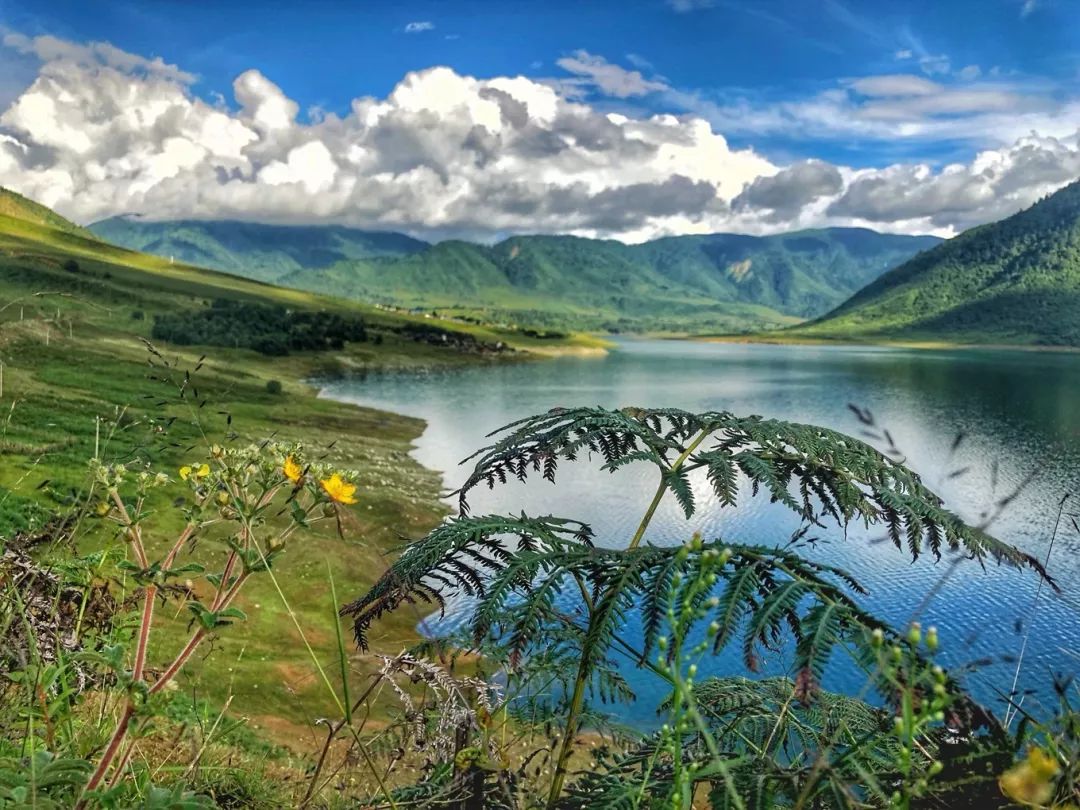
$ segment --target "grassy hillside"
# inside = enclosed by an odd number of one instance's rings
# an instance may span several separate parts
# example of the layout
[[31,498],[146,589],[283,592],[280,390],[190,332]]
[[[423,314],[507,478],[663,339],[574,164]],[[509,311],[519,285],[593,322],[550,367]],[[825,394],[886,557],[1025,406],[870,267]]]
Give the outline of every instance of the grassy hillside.
[[[548,350],[596,346],[592,340],[553,340],[392,314],[299,291],[283,289],[114,247],[74,232],[0,214],[0,364],[2,368],[0,447],[0,549],[13,534],[38,527],[46,512],[78,505],[88,488],[87,463],[98,451],[104,460],[146,458],[157,468],[176,473],[190,448],[212,442],[243,444],[267,439],[300,440],[331,462],[360,472],[361,505],[340,539],[332,527],[304,530],[281,564],[281,585],[301,626],[332,626],[333,605],[322,588],[329,563],[342,593],[359,593],[383,570],[382,555],[408,535],[421,534],[443,515],[437,475],[418,466],[407,453],[424,426],[417,420],[320,399],[308,379],[358,369],[427,368],[496,361],[508,355],[490,348],[500,343]],[[261,604],[241,643],[225,637],[205,666],[230,670],[230,677],[200,678],[204,663],[194,663],[180,684],[217,706],[225,704],[274,740],[304,747],[318,743],[313,720],[334,710],[296,633],[281,631],[289,619],[272,583],[263,580],[244,593],[240,607]],[[159,345],[160,357],[147,352],[157,316],[201,315],[225,300],[228,315],[279,308],[288,312],[331,313],[343,319],[363,317],[367,339],[321,353],[293,349],[279,357],[223,345]],[[163,634],[150,653],[158,660],[176,649],[187,632],[187,612],[173,608],[157,615]],[[415,616],[391,623],[377,646],[395,653],[414,636]],[[177,530],[176,515],[160,505],[149,523],[162,538]],[[105,521],[75,553],[113,544]],[[337,646],[323,629],[309,638],[318,656],[331,657]],[[374,666],[370,657],[358,658],[352,664],[360,674]],[[177,382],[184,381],[187,398],[178,398]],[[48,549],[64,560],[71,549]],[[113,579],[112,562],[101,574]]]
[[828,339],[878,339],[941,340],[965,343],[1002,343],[1080,346],[1080,181],[1006,219],[970,230],[890,271],[821,319],[783,334]]
[[35,224],[47,226],[52,229],[93,239],[94,235],[88,230],[79,226],[60,216],[50,209],[13,191],[0,187],[0,216],[8,217]]
[[[615,241],[558,236],[516,236],[490,247],[455,240],[421,248],[395,234],[369,234],[371,245],[358,232],[337,228],[286,229],[241,223],[151,222],[122,217],[95,224],[93,230],[109,240],[163,255],[189,256],[210,266],[248,277],[273,280],[284,285],[405,308],[436,309],[449,315],[548,327],[598,330],[682,332],[711,329],[743,330],[778,326],[819,315],[893,266],[940,241],[934,237],[894,236],[858,229],[827,229],[767,237],[723,234],[667,238],[632,246]],[[347,255],[338,232],[348,232],[352,252]],[[302,238],[282,246],[285,230]]]

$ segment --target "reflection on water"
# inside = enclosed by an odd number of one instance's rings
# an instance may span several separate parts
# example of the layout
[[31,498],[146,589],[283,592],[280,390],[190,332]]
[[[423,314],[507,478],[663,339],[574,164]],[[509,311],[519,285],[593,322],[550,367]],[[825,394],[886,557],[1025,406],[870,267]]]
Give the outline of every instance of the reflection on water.
[[[883,348],[731,345],[625,340],[608,356],[414,375],[376,375],[329,384],[323,395],[422,417],[430,423],[415,452],[421,463],[444,472],[448,489],[457,488],[467,473],[457,462],[485,443],[484,435],[509,421],[561,405],[678,407],[698,411],[716,409],[820,424],[858,435],[865,429],[847,406],[850,402],[870,410],[916,470],[967,521],[980,524],[1007,502],[990,529],[997,535],[1041,557],[1046,554],[1060,500],[1080,482],[1080,355],[989,350],[919,351]],[[949,576],[920,618],[940,627],[945,661],[953,666],[991,657],[968,676],[968,685],[988,703],[1010,688],[1015,664],[1003,659],[1020,649],[1019,621],[1032,632],[1024,658],[1024,684],[1045,693],[1051,671],[1073,671],[1080,642],[1080,604],[1076,591],[1080,533],[1067,518],[1055,544],[1049,568],[1064,590],[1060,597],[1043,590],[1037,613],[1030,613],[1037,584],[1032,574],[965,563]],[[563,467],[557,485],[536,481],[476,493],[471,502],[474,514],[502,510],[573,517],[591,523],[601,544],[624,546],[656,486],[654,469],[635,465],[611,476],[581,462]],[[844,566],[869,589],[863,603],[895,623],[905,624],[947,567],[928,558],[914,564],[873,533],[820,532],[819,559]],[[738,510],[705,507],[688,523],[672,501],[661,507],[646,539],[654,543],[681,543],[697,530],[710,539],[777,545],[785,542],[798,524],[784,509],[746,495]],[[642,700],[654,702],[659,686],[650,675],[627,671]],[[857,689],[856,673],[838,662],[831,675],[845,686]],[[715,672],[739,672],[738,653],[711,662]],[[708,504],[708,483],[696,480],[700,504]],[[769,662],[770,671],[785,671],[784,654]]]

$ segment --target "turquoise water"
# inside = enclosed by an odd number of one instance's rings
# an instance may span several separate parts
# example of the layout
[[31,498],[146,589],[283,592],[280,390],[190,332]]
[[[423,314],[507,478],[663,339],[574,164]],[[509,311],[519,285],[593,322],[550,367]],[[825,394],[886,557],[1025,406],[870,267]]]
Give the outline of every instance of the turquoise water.
[[[607,356],[420,374],[373,375],[328,384],[323,395],[421,417],[429,424],[414,453],[423,464],[443,472],[448,491],[457,487],[468,473],[458,462],[485,443],[484,434],[510,421],[557,406],[673,406],[697,411],[715,409],[821,424],[861,436],[864,429],[847,406],[867,408],[905,454],[909,463],[967,521],[981,524],[1001,501],[1013,495],[990,531],[1042,558],[1047,554],[1060,501],[1080,485],[1080,355],[990,350],[920,351],[887,348],[736,345],[626,339]],[[1048,567],[1064,590],[1057,596],[1044,589],[1033,612],[1037,583],[1034,575],[967,562],[952,570],[925,557],[914,564],[874,532],[819,532],[818,558],[848,569],[869,591],[862,603],[901,627],[914,617],[940,628],[944,662],[955,668],[978,662],[965,677],[967,686],[991,706],[1010,688],[1024,631],[1031,630],[1023,665],[1022,685],[1036,690],[1025,705],[1032,708],[1049,690],[1051,673],[1076,671],[1080,646],[1080,534],[1071,516],[1080,510],[1080,498],[1068,502]],[[473,514],[498,511],[552,514],[584,520],[596,529],[598,543],[625,546],[657,484],[653,468],[635,465],[612,476],[582,462],[563,467],[558,485],[538,481],[474,493]],[[653,543],[680,543],[699,530],[708,539],[782,545],[798,524],[783,508],[746,496],[738,510],[704,508],[688,522],[672,501],[663,504],[646,538]],[[663,689],[653,676],[627,665],[625,673],[639,695],[639,704],[622,717],[645,726]],[[856,692],[864,678],[840,662],[828,674],[827,687]],[[719,673],[743,673],[737,650],[708,661],[706,669]],[[767,672],[786,672],[787,654],[779,653],[766,661]],[[709,501],[707,481],[695,481],[701,505]],[[434,631],[453,625],[454,612]]]

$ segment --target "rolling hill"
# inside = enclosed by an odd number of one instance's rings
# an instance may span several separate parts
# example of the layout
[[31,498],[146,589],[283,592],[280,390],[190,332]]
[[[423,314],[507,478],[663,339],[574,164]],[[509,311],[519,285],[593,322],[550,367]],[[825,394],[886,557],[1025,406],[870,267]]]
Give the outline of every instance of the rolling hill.
[[552,326],[624,331],[769,328],[820,315],[885,271],[940,241],[936,237],[887,235],[861,229],[826,229],[763,237],[726,234],[672,237],[636,245],[566,236],[516,236],[490,246],[452,240],[429,246],[400,234],[363,232],[335,226],[291,227],[222,222],[156,222],[123,216],[89,226],[102,238],[153,253],[191,260],[231,273],[343,297],[408,308],[438,309],[442,314]]
[[787,332],[791,336],[837,339],[881,339],[944,340],[965,343],[996,343],[1080,346],[1080,180],[1006,219],[972,229],[886,273],[826,316]]
[[275,226],[232,221],[197,221],[191,220],[156,222],[132,216],[117,216],[96,223],[90,227],[101,239],[133,249],[262,281],[275,282],[296,271],[325,267],[341,261],[410,255],[429,247],[427,243],[396,232],[370,232],[338,226]]

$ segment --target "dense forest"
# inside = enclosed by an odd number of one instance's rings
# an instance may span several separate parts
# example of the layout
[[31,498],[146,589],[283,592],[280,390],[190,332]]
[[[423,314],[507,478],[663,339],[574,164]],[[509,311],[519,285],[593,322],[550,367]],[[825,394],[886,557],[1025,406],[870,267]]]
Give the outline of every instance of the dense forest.
[[362,342],[368,339],[364,322],[360,317],[322,311],[290,310],[284,307],[216,298],[208,308],[155,316],[152,332],[152,338],[182,345],[203,345],[253,349],[265,355],[281,356],[293,351],[313,351],[343,348],[346,342]]

